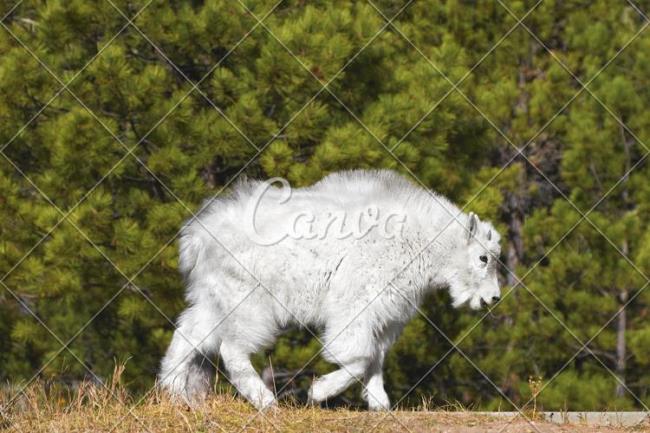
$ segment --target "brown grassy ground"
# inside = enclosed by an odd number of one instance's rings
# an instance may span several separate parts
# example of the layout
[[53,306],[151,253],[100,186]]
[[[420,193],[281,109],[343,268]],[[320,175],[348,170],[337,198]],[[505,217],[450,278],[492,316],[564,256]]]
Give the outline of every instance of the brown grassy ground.
[[561,426],[539,421],[532,425],[521,418],[512,420],[478,415],[469,411],[397,411],[389,413],[374,413],[341,409],[331,410],[292,405],[282,405],[277,409],[261,414],[240,399],[226,395],[214,395],[202,406],[192,409],[171,403],[166,397],[156,394],[137,405],[117,383],[110,384],[107,388],[84,383],[74,391],[54,389],[38,382],[28,387],[23,395],[7,408],[8,398],[16,392],[0,392],[0,405],[5,408],[0,418],[0,432],[44,432],[51,433],[102,432],[149,433],[194,432],[263,432],[275,433],[330,432],[334,433],[363,432],[403,432],[416,433],[429,432],[470,433],[497,432],[501,433],[540,432],[544,433],[573,432],[581,433],[592,432],[612,433],[617,432],[650,431],[650,427],[639,427],[632,429],[570,425]]

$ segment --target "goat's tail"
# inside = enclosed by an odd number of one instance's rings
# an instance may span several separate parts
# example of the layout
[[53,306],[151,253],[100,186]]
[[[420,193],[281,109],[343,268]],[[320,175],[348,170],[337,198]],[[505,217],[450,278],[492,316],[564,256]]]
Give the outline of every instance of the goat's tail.
[[204,242],[194,223],[191,222],[182,228],[179,244],[179,269],[185,278],[189,278],[192,271],[196,267],[205,248]]

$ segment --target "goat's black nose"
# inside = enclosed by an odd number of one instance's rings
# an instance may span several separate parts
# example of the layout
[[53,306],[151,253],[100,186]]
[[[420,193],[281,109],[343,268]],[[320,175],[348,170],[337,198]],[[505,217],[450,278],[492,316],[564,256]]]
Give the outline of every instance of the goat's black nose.
[[500,296],[493,296],[492,299],[493,302],[498,302],[500,300]]

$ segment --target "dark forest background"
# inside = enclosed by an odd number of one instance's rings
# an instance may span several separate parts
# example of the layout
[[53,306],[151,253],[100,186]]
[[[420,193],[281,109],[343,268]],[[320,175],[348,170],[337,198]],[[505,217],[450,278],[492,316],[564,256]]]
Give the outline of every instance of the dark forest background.
[[[207,196],[226,193],[237,176],[284,176],[295,186],[309,185],[332,171],[353,168],[393,168],[497,224],[503,236],[504,300],[490,313],[452,310],[444,293],[428,298],[424,309],[429,319],[417,316],[391,351],[386,366],[387,388],[394,402],[414,406],[426,400],[436,405],[460,403],[472,407],[513,409],[508,400],[523,406],[538,390],[537,405],[549,409],[632,409],[650,404],[650,290],[645,290],[650,272],[650,172],[646,158],[650,149],[650,57],[649,2],[620,0],[468,1],[241,1],[16,1],[0,0],[0,280],[0,380],[5,384],[24,383],[34,377],[73,385],[84,379],[105,380],[116,363],[126,363],[125,380],[136,394],[152,387],[176,317],[184,306],[182,281],[177,271],[177,230]],[[294,331],[256,361],[279,389],[307,363],[306,368],[282,393],[301,399],[311,376],[332,368],[318,358],[308,363],[320,346],[307,332]],[[344,397],[358,403],[357,388]]]

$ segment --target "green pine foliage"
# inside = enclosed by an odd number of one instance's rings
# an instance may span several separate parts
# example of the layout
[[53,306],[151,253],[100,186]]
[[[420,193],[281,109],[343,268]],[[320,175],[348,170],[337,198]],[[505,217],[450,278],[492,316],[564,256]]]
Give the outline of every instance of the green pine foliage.
[[[152,386],[160,359],[170,339],[175,318],[183,308],[183,283],[177,272],[176,232],[208,195],[225,194],[236,176],[285,177],[295,186],[310,185],[332,171],[353,168],[392,168],[495,222],[503,235],[504,301],[481,321],[484,312],[453,311],[445,293],[430,296],[422,310],[449,340],[418,315],[387,357],[386,384],[393,400],[412,406],[431,399],[434,403],[509,410],[532,400],[546,409],[631,409],[650,404],[650,290],[644,290],[650,274],[650,187],[646,157],[650,144],[650,35],[641,12],[650,13],[648,1],[543,1],[513,30],[513,26],[536,2],[473,2],[461,0],[438,2],[376,2],[267,0],[143,1],[28,0],[0,2],[4,28],[0,29],[0,270],[0,381],[25,382],[35,375],[70,384],[87,377],[107,378],[116,362],[127,362],[124,376],[132,389],[143,393]],[[333,368],[315,356],[321,347],[306,331],[292,331],[273,349],[255,358],[258,366],[295,372],[307,365],[290,390],[301,399],[311,376]],[[536,395],[534,379],[541,378],[542,390]],[[358,388],[345,395],[358,402]]]

